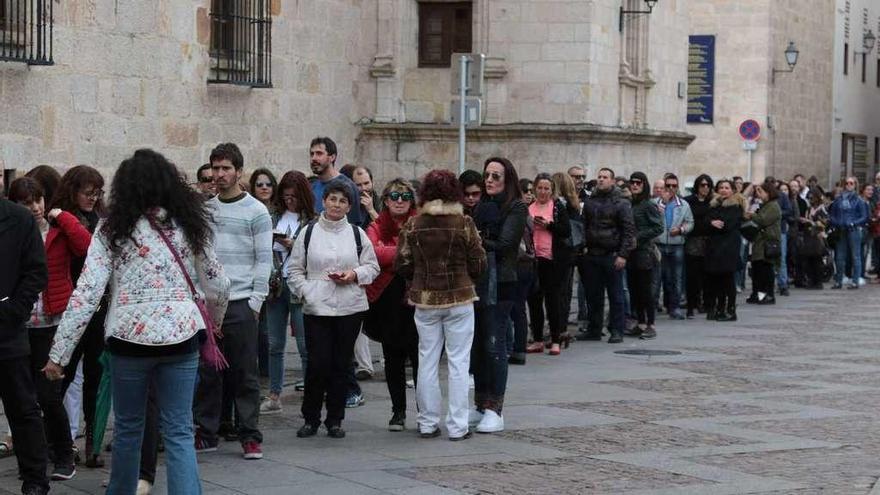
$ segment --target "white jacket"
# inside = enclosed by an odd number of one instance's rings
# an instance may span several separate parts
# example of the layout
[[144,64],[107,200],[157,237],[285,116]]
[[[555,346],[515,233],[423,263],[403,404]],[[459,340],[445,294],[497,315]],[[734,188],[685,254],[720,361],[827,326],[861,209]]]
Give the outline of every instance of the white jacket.
[[[357,257],[357,248],[353,229],[346,219],[331,221],[322,213],[311,234],[308,252],[308,264],[306,268],[304,243],[306,236],[306,227],[302,230],[294,244],[289,265],[288,284],[294,297],[301,297],[303,301],[303,313],[316,316],[344,316],[367,311],[369,306],[364,287],[371,284],[380,271],[374,249],[365,232],[358,227],[361,236],[362,250],[360,258]],[[345,271],[353,269],[357,275],[357,284],[339,285],[328,277],[329,273]]]
[[[200,330],[206,328],[205,322],[192,298],[191,292],[177,262],[165,243],[143,216],[137,223],[131,236],[134,241],[126,240],[115,252],[110,249],[110,241],[99,224],[92,239],[83,270],[58,327],[49,357],[55,363],[66,365],[89,322],[99,305],[106,288],[110,285],[110,303],[105,325],[105,339],[112,337],[140,345],[155,346],[175,344],[188,340]],[[185,240],[182,231],[176,225],[164,230],[175,247],[218,328],[222,323],[227,306],[230,283],[211,246],[207,246],[203,255],[194,255]],[[160,226],[167,214],[159,209],[155,216]]]

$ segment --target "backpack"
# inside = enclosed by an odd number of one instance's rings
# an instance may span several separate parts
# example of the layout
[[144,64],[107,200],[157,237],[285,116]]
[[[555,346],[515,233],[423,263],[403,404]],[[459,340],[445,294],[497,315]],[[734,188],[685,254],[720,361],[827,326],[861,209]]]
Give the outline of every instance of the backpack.
[[[311,238],[314,227],[317,222],[316,220],[308,224],[305,229],[304,246],[305,270],[308,274],[308,251]],[[359,260],[363,250],[362,240],[359,227],[351,223],[351,227],[355,238],[356,245],[357,257]]]

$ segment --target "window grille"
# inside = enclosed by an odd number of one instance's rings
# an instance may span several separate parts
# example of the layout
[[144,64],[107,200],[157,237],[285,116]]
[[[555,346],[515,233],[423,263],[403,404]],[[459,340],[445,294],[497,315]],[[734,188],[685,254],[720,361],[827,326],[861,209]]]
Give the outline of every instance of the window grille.
[[231,84],[262,88],[271,87],[271,27],[270,0],[212,0],[211,17],[211,68],[208,82],[218,84]]
[[13,61],[24,62],[30,65],[53,65],[52,45],[53,35],[53,0],[0,0],[0,61]]

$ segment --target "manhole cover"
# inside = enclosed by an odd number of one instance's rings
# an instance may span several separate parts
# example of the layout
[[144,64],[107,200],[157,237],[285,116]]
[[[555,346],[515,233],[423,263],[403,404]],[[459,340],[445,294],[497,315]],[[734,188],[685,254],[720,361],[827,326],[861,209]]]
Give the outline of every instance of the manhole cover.
[[660,356],[667,355],[679,355],[682,353],[677,351],[662,350],[640,349],[630,349],[628,350],[613,351],[615,354],[634,355]]

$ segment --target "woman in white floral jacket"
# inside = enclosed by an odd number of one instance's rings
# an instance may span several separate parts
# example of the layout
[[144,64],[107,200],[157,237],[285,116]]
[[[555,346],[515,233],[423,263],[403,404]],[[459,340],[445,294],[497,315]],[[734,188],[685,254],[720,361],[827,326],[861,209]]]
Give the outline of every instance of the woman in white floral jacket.
[[[151,380],[155,380],[162,432],[166,446],[168,490],[171,494],[201,494],[192,427],[192,402],[199,360],[198,352],[208,326],[195,302],[187,281],[187,275],[199,291],[217,328],[221,325],[228,298],[229,282],[213,251],[208,214],[198,194],[191,190],[174,165],[153,150],[138,150],[132,157],[122,162],[113,180],[109,215],[96,231],[80,278],[59,326],[45,371],[49,378],[59,379],[109,283],[111,299],[105,327],[105,337],[110,356],[115,424],[111,477],[107,493],[134,493],[137,486],[147,393]],[[163,239],[163,234],[173,246],[179,260]]]

